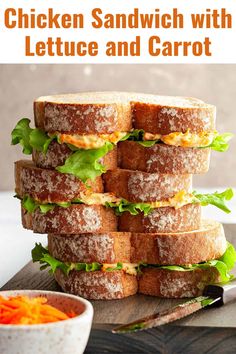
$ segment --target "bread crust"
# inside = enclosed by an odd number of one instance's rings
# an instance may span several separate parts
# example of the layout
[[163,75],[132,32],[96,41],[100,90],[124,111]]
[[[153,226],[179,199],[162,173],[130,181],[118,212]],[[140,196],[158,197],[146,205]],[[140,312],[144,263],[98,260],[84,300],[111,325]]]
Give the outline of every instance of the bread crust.
[[29,213],[22,208],[22,223],[24,228],[31,229],[36,233],[51,233],[70,234],[88,233],[95,232],[95,233],[112,232],[117,230],[117,218],[115,215],[113,210],[100,205],[93,205],[89,206],[84,204],[75,204],[65,208],[61,207],[56,207],[46,213],[42,213],[38,208],[33,213]]
[[192,187],[192,175],[184,175],[162,174],[154,173],[152,174],[140,171],[125,170],[121,169],[117,169],[113,171],[109,171],[103,175],[104,187],[105,192],[109,192],[113,193],[117,196],[125,199],[131,202],[152,202],[167,199],[174,196],[178,192],[182,190],[190,191]]
[[131,249],[130,244],[130,240],[131,234],[129,233],[109,232],[111,233],[94,233],[74,235],[48,234],[48,249],[50,254],[57,259],[64,262],[74,262],[72,263],[80,262],[93,263],[91,262],[106,263],[130,262],[130,253]]
[[118,143],[118,163],[120,168],[124,169],[137,170],[151,173],[172,174],[201,174],[205,173],[209,170],[210,156],[211,149],[207,148],[203,149],[193,148],[188,148],[172,146],[160,143],[148,148],[142,146],[136,142],[132,141],[124,141]]
[[208,131],[214,130],[215,124],[215,107],[211,105],[206,104],[202,101],[194,98],[161,96],[145,94],[121,92],[87,92],[83,93],[60,95],[39,97],[34,103],[34,107],[35,123],[37,127],[49,132],[62,131],[60,132],[89,134],[100,133],[110,133],[116,131],[129,131],[132,127],[132,119],[134,128],[143,129],[148,132],[153,133],[167,134],[172,132],[179,131],[185,132],[189,129],[192,132]]
[[65,275],[59,268],[54,275],[56,280],[61,287],[65,292],[84,297],[85,298],[93,300],[104,300],[121,299],[128,296],[136,294],[138,288],[137,279],[135,276],[129,275],[121,271],[113,271],[109,272],[97,271],[90,272],[72,270],[69,275]]
[[216,110],[215,106],[209,105],[204,105],[197,100],[192,99],[193,107],[180,107],[168,104],[164,105],[161,105],[157,103],[137,102],[133,102],[133,125],[135,129],[141,129],[154,134],[163,134],[161,135],[169,134],[173,132],[186,132],[188,129],[190,132],[197,133],[205,131],[211,131],[215,129],[215,124]]
[[120,215],[118,221],[118,225],[119,231],[125,231],[137,233],[155,233],[162,232],[162,233],[191,231],[199,228],[201,224],[201,208],[200,204],[196,203],[197,204],[188,204],[178,209],[171,207],[167,207],[155,208],[151,213],[146,216],[142,213],[137,214],[139,215],[132,215],[128,212],[125,212]]
[[[87,191],[86,185],[78,178],[70,174],[64,174],[54,170],[47,170],[36,167],[31,161],[23,160],[15,162],[15,186],[16,184],[15,192],[21,197],[28,195],[38,201],[49,203],[69,201],[78,198]],[[86,182],[91,186],[93,192],[103,192],[103,185],[101,177],[97,177],[94,181],[90,181]]]
[[49,145],[46,154],[45,153],[34,150],[33,151],[32,155],[32,159],[36,166],[42,168],[50,169],[51,168],[57,168],[55,167],[60,166],[64,165],[65,161],[68,157],[72,155],[73,151],[66,145],[68,144],[60,144],[55,141],[52,141]]
[[132,128],[131,124],[132,120],[130,103],[123,93],[104,92],[92,93],[84,93],[64,95],[39,97],[34,103],[34,109],[35,125],[40,128],[48,132],[55,132],[55,131],[67,133],[90,134],[107,134],[117,131],[128,131]]
[[[49,169],[64,165],[67,158],[73,154],[73,151],[65,144],[60,144],[53,140],[49,146],[46,154],[35,150],[33,150],[32,157],[33,161],[37,167]],[[98,161],[105,166],[107,170],[117,169],[117,147],[114,147],[114,149],[110,151],[102,158]]]
[[182,265],[199,263],[220,258],[226,250],[227,245],[224,233],[223,226],[219,223],[212,220],[203,220],[199,229],[193,231],[177,233],[132,233],[125,232],[95,233],[72,235],[48,234],[48,245],[49,253],[54,257],[64,262],[84,262],[115,263],[119,262],[155,264],[166,265]]
[[226,250],[227,246],[226,238],[225,238],[223,226],[219,223],[212,220],[203,220],[200,228],[191,232],[173,233],[161,233],[157,234],[147,233],[135,233],[131,234],[131,263],[135,263],[139,262],[149,264],[172,265],[182,265],[199,263],[220,258]]
[[226,250],[227,245],[223,227],[220,223],[212,220],[202,220],[200,228],[193,231],[189,231],[176,233],[133,233],[125,232],[95,233],[72,235],[48,234],[48,249],[50,254],[61,261],[66,262],[84,262],[115,263],[119,262],[170,265],[168,264],[180,265],[200,263],[206,261],[220,258]]
[[165,298],[183,298],[196,297],[202,295],[203,290],[206,285],[212,283],[216,283],[220,281],[220,277],[218,272],[216,268],[204,269],[197,269],[193,271],[174,271],[155,268],[149,268],[142,269],[142,273],[138,280],[139,289],[138,292],[142,294],[160,297]]

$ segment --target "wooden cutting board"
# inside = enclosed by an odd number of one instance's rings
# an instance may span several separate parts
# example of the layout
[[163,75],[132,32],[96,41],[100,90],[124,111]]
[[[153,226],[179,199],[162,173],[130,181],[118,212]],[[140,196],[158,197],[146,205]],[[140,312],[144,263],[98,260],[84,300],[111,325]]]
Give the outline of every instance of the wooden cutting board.
[[[102,301],[92,301],[94,308],[94,319],[92,333],[85,353],[99,354],[100,353],[132,353],[136,354],[143,353],[179,353],[183,354],[200,353],[227,353],[231,354],[236,353],[236,301],[219,308],[202,310],[182,320],[175,322],[171,325],[167,325],[150,330],[128,335],[113,335],[110,330],[116,325],[126,323],[147,315],[170,307],[185,300],[176,300],[160,299],[153,297],[140,295],[136,295],[122,300]],[[22,289],[40,289],[61,291],[48,271],[39,271],[38,265],[30,262],[5,285],[1,290]],[[236,246],[236,225],[230,225],[224,225],[227,239]]]

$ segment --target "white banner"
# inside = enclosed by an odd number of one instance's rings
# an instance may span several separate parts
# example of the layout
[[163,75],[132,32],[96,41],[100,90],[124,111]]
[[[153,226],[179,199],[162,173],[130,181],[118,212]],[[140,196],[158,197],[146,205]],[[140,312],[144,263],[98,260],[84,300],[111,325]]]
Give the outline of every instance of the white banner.
[[203,1],[189,0],[128,0],[72,0],[66,1],[56,0],[52,1],[46,0],[28,1],[18,0],[6,1],[1,0],[0,9],[0,63],[236,63],[236,31],[235,27],[236,11],[236,0],[207,0]]

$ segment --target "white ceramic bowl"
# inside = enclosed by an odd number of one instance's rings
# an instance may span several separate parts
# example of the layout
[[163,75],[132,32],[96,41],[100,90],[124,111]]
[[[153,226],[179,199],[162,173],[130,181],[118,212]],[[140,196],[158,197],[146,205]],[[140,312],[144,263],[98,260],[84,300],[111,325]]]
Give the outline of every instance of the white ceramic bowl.
[[57,292],[36,290],[15,290],[13,291],[1,291],[0,295],[5,297],[21,295],[25,295],[31,298],[42,296],[48,298],[48,303],[65,312],[74,311],[78,316],[70,319],[53,323],[32,325],[0,325],[0,354],[81,354],[84,352],[89,336],[91,328],[93,315],[93,308],[90,302],[82,298],[72,295]]

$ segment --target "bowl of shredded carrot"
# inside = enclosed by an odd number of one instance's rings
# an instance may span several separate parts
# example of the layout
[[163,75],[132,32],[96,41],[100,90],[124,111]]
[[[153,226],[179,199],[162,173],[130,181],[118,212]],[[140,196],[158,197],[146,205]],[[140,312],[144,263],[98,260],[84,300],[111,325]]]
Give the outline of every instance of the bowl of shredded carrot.
[[0,353],[3,354],[55,354],[82,354],[85,349],[91,329],[93,314],[93,309],[90,302],[82,298],[72,295],[63,293],[37,290],[17,290],[13,291],[4,291],[0,292]]

